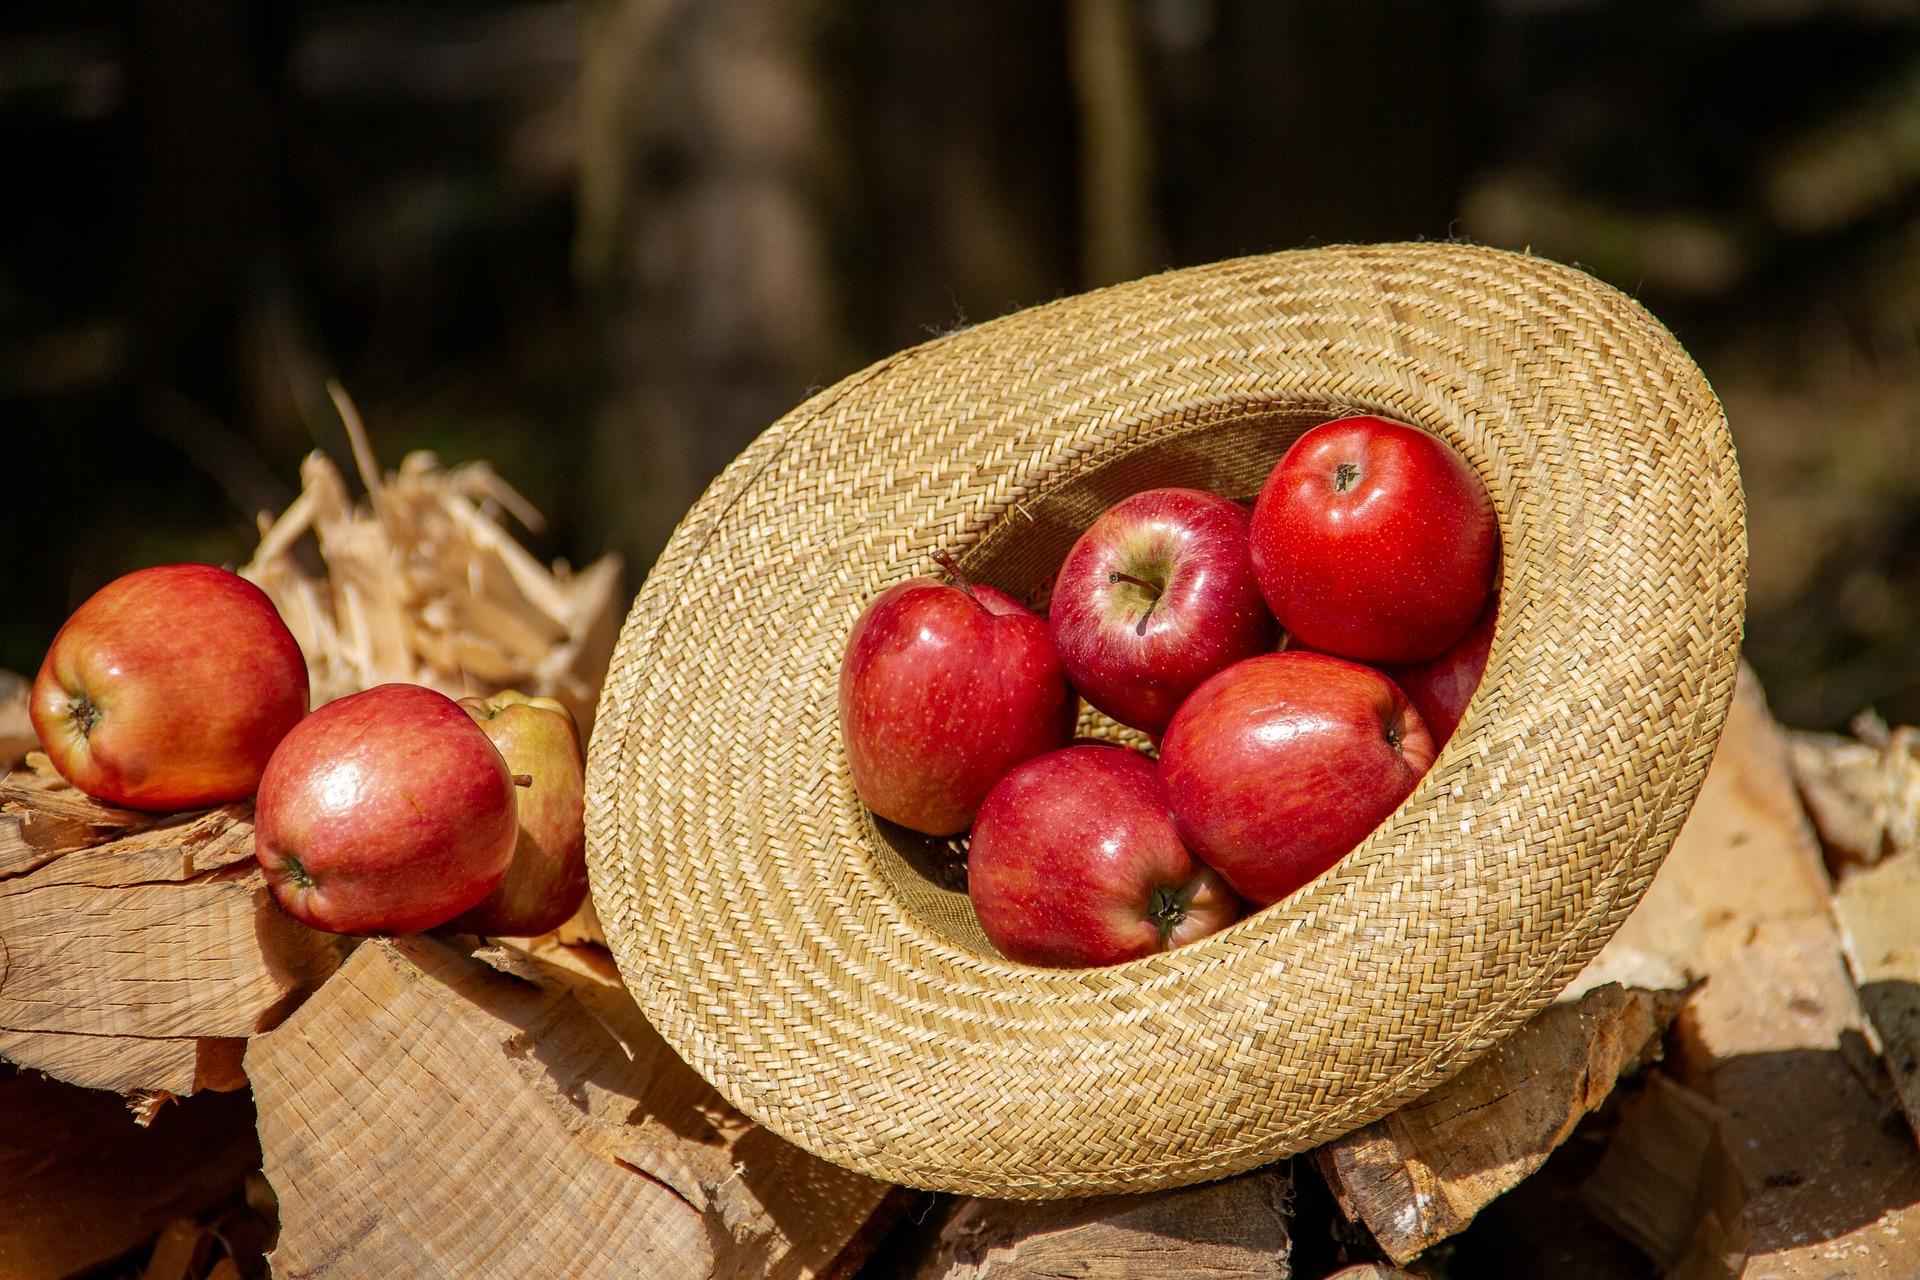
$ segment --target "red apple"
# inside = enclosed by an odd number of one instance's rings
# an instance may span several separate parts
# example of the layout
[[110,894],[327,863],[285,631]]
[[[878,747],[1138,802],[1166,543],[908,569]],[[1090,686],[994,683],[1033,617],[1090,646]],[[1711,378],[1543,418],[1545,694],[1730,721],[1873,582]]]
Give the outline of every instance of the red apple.
[[584,854],[584,768],[575,721],[565,706],[553,698],[526,696],[509,689],[485,698],[463,698],[458,703],[491,740],[513,775],[528,782],[516,792],[518,832],[513,859],[505,877],[485,899],[453,921],[454,929],[483,935],[532,936],[558,929],[578,910],[587,893],[587,872]]
[[400,934],[436,927],[478,904],[501,882],[513,858],[517,835],[515,786],[506,764],[483,730],[447,696],[417,685],[387,684],[329,703],[304,720],[279,744],[261,780],[256,803],[256,856],[278,901],[291,915],[312,927],[339,933]]
[[985,585],[917,579],[893,586],[875,599],[855,622],[846,649],[839,681],[839,713],[853,780],[862,802],[882,817],[929,835],[951,835],[965,830],[990,789],[1019,762],[1063,745],[1070,738],[1078,710],[1046,623],[1009,596]]
[[969,892],[987,938],[1010,960],[1048,967],[1086,967],[1114,964],[1184,945],[1238,920],[1242,905],[1218,875],[1194,857],[1177,834],[1158,772],[1150,758],[1113,744],[1082,744],[1045,754],[1016,767],[991,791],[975,822],[968,861]]
[[308,710],[308,674],[301,650],[268,597],[252,583],[214,565],[180,564],[142,569],[113,581],[84,602],[59,630],[36,678],[30,702],[30,721],[51,762],[69,783],[99,800],[131,808],[161,812],[206,807],[242,799],[254,791],[273,750]]
[[1458,642],[1442,654],[1426,663],[1386,668],[1386,674],[1401,687],[1426,724],[1437,750],[1450,740],[1481,681],[1490,652],[1498,611],[1497,596]]
[[1184,698],[1207,677],[1240,659],[1272,649],[1277,630],[1252,574],[1247,511],[1231,500],[1193,489],[1167,488],[1138,493],[1111,507],[1086,530],[1067,555],[1056,580],[1049,612],[1054,639],[1070,679],[1084,698],[1116,720],[1156,735],[1162,732]]
[[1371,416],[1357,416],[1322,424],[1299,438],[1276,466],[1261,490],[1252,516],[1251,557],[1261,590],[1280,623],[1305,647],[1366,662],[1411,663],[1433,658],[1457,642],[1481,611],[1492,588],[1500,540],[1495,512],[1483,485],[1464,459],[1437,438],[1411,426]]
[[1209,679],[1181,706],[1161,745],[1161,771],[1178,829],[1193,852],[1218,871],[1241,896],[1260,906],[1272,904],[1319,876],[1345,856],[1403,801],[1433,762],[1436,750],[1425,725],[1394,682],[1371,668],[1320,654],[1293,651],[1250,658]]

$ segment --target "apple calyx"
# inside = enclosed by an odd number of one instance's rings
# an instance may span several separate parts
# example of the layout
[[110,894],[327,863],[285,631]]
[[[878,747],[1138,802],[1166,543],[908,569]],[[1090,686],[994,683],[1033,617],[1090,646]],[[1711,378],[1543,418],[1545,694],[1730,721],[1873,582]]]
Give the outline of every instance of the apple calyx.
[[1334,487],[1336,492],[1344,493],[1350,490],[1360,477],[1360,468],[1357,463],[1343,462],[1336,466],[1334,474]]
[[1174,930],[1184,921],[1187,915],[1187,904],[1192,892],[1192,886],[1158,886],[1149,895],[1147,916],[1156,926],[1161,946],[1166,947]]
[[1164,593],[1164,585],[1160,585],[1120,571],[1110,571],[1108,577],[1109,585],[1125,582],[1149,593],[1147,608],[1142,614],[1136,626],[1136,635],[1145,635],[1149,619]]
[[67,712],[75,731],[82,740],[89,739],[91,731],[99,721],[100,715],[99,709],[84,691],[70,691],[71,700]]
[[296,888],[307,889],[314,887],[315,880],[299,859],[284,852],[281,856],[282,862],[282,869],[286,877]]

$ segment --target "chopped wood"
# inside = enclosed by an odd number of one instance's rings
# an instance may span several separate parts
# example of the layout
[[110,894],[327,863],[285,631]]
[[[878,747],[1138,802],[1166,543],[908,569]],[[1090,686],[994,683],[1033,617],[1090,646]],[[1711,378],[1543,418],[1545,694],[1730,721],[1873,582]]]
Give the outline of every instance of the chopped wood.
[[1366,1225],[1384,1252],[1397,1263],[1407,1263],[1433,1245],[1462,1231],[1484,1207],[1539,1168],[1584,1117],[1605,1101],[1616,1080],[1658,1052],[1660,1034],[1679,1010],[1685,990],[1647,991],[1608,983],[1546,1010],[1515,1035],[1444,1084],[1396,1112],[1317,1150],[1313,1156],[1344,1214]]
[[211,1251],[212,1239],[206,1229],[192,1218],[173,1220],[164,1227],[156,1241],[140,1280],[189,1280],[203,1265]]
[[[397,471],[381,475],[359,418],[337,386],[331,389],[346,423],[368,499],[354,504],[339,469],[319,452],[302,464],[302,492],[279,517],[260,516],[261,540],[251,562],[240,570],[272,598],[307,656],[315,705],[383,682],[423,683],[458,697],[507,688],[559,698],[588,732],[626,603],[619,558],[607,555],[576,574],[563,560],[543,566],[505,528],[503,512],[537,529],[540,515],[484,462],[445,468],[428,452],[409,453]],[[309,532],[317,543],[322,573],[312,573],[296,552]]]
[[182,1100],[162,1109],[149,1128],[139,1127],[115,1095],[71,1086],[28,1073],[0,1075],[0,1234],[0,1274],[11,1280],[52,1280],[107,1261],[152,1238],[173,1220],[200,1214],[238,1192],[247,1173],[259,1163],[252,1106],[244,1094],[210,1095]]
[[802,1276],[826,1273],[886,1197],[887,1187],[825,1164],[746,1121],[671,1052],[619,986],[530,957],[489,952],[511,975],[450,942],[419,936],[366,944],[282,1026],[249,1042],[246,1064],[257,1100],[266,1174],[279,1198],[283,1227],[271,1261],[281,1277],[541,1275],[596,1276]]
[[1380,1264],[1362,1264],[1347,1267],[1331,1275],[1327,1280],[1422,1280],[1415,1273]]
[[1894,851],[1920,849],[1920,730],[1907,726],[1890,731],[1874,717],[1864,716],[1855,721],[1856,738],[1827,734],[1795,732],[1789,735],[1789,758],[1800,793],[1820,838],[1836,868],[1873,864]]
[[1850,874],[1840,885],[1833,900],[1850,969],[1862,1007],[1879,1040],[1882,1059],[1910,1128],[1920,1137],[1920,845]]
[[240,805],[162,819],[105,808],[70,790],[19,784],[16,775],[0,784],[0,853],[15,870],[0,876],[0,1056],[76,1084],[152,1097],[240,1087],[238,1041],[271,1025],[337,966],[348,941],[307,929],[279,911],[254,861],[250,806]]
[[1786,743],[1750,673],[1744,671],[1720,747],[1693,813],[1642,903],[1616,936],[1620,946],[1668,958],[1678,967],[1707,978],[1676,1023],[1667,1070],[1720,1109],[1722,1140],[1739,1176],[1739,1223],[1727,1234],[1746,1251],[1744,1275],[1792,1277],[1851,1275],[1920,1276],[1920,1169],[1910,1136],[1878,1092],[1885,1084],[1866,1047],[1861,1010],[1843,962],[1821,850],[1794,789]]
[[1709,1101],[1656,1069],[1622,1104],[1620,1120],[1604,1157],[1582,1189],[1582,1199],[1594,1214],[1652,1258],[1665,1275],[1737,1276],[1744,1256],[1742,1194],[1737,1170],[1722,1138],[1722,1113]]
[[20,764],[28,753],[39,745],[29,717],[28,707],[32,682],[11,671],[0,670],[0,772],[11,770]]
[[1047,1280],[1067,1276],[1101,1280],[1151,1276],[1159,1280],[1282,1280],[1290,1274],[1289,1179],[1283,1168],[1275,1166],[1221,1182],[1146,1195],[1039,1202],[1020,1202],[967,1198],[956,1201],[911,1273],[915,1280]]

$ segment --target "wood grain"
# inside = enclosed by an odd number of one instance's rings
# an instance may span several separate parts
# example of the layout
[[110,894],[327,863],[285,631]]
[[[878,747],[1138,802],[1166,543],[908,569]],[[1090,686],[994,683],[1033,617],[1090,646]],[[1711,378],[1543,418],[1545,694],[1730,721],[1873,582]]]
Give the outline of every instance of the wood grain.
[[823,1164],[745,1120],[671,1054],[618,986],[517,953],[491,953],[496,963],[442,940],[414,937],[366,944],[283,1027],[250,1042],[246,1063],[258,1103],[266,1172],[280,1198],[283,1229],[272,1259],[283,1278],[503,1274],[798,1277],[825,1273],[885,1197],[887,1187]]

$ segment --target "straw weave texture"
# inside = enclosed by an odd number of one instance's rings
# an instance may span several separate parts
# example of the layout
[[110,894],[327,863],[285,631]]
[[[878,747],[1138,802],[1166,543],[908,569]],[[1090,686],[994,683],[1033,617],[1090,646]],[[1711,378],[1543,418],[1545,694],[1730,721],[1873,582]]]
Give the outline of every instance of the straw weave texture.
[[[589,764],[589,846],[594,899],[628,987],[667,1040],[744,1112],[819,1155],[890,1181],[993,1196],[1047,1197],[1172,1186],[1222,1176],[1325,1142],[1451,1075],[1548,1002],[1633,908],[1684,819],[1709,762],[1734,682],[1745,582],[1744,511],[1731,441],[1716,397],[1676,340],[1633,301],[1574,270],[1525,256],[1451,244],[1331,248],[1255,257],[1162,275],[1024,311],[893,356],[814,397],[774,425],[722,475],[682,524],[634,605],[605,685]],[[1410,799],[1338,868],[1286,901],[1198,945],[1109,969],[1047,972],[999,960],[978,931],[954,850],[873,821],[853,794],[836,720],[837,667],[850,625],[872,595],[953,553],[973,575],[1044,607],[1047,581],[1074,537],[1105,505],[1141,488],[1186,483],[1248,498],[1293,438],[1316,421],[1360,410],[1419,423],[1459,448],[1494,494],[1504,537],[1502,613],[1484,683],[1456,736]]]

